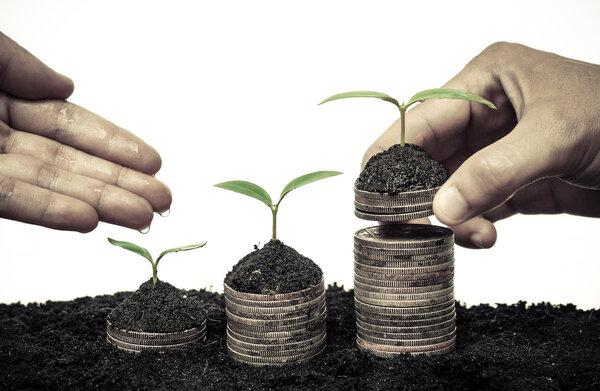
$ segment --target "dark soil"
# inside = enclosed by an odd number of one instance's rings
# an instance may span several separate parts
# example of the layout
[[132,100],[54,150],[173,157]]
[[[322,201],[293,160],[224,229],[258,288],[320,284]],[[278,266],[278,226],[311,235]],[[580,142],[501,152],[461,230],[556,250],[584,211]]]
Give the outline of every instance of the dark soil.
[[356,187],[360,190],[382,193],[395,194],[403,192],[422,190],[433,188],[440,186],[449,178],[449,171],[436,161],[419,146],[408,143],[403,147],[397,144],[382,152],[371,157],[355,183]]
[[240,260],[226,276],[225,283],[235,290],[246,293],[275,294],[287,293],[306,289],[319,283],[322,277],[322,270],[310,259],[300,254],[295,250],[278,240],[271,240],[260,249],[256,249]]
[[254,368],[238,364],[229,359],[226,352],[224,296],[202,290],[188,292],[189,296],[208,309],[207,340],[179,351],[131,353],[123,352],[106,342],[106,317],[112,309],[133,293],[126,293],[42,304],[0,304],[0,390],[257,390],[453,390],[600,390],[600,316],[599,312],[577,310],[573,305],[553,306],[549,304],[538,304],[528,307],[523,303],[493,307],[482,305],[467,309],[457,305],[458,338],[456,351],[443,356],[401,356],[390,360],[375,358],[358,350],[355,344],[353,293],[331,285],[327,292],[327,347],[323,354],[303,365],[278,368]]
[[173,332],[186,330],[201,326],[207,316],[198,300],[190,299],[186,292],[178,289],[168,283],[158,280],[156,285],[151,279],[141,285],[138,290],[121,303],[109,314],[108,319],[114,327],[133,331],[156,332]]

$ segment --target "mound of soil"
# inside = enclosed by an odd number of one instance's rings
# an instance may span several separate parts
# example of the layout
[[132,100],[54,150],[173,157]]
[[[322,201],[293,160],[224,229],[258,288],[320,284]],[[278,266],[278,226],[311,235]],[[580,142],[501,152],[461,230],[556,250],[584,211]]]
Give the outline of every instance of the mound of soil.
[[264,294],[281,294],[306,289],[317,284],[321,281],[322,271],[312,260],[300,254],[295,250],[278,240],[271,240],[260,249],[256,249],[240,260],[226,276],[225,283],[232,288],[240,292]]
[[208,390],[490,390],[599,390],[600,383],[600,317],[598,312],[577,310],[573,305],[536,304],[528,307],[524,302],[513,305],[457,307],[458,340],[456,350],[443,356],[401,356],[389,360],[372,357],[356,348],[353,293],[331,285],[327,291],[327,345],[323,354],[303,365],[269,368],[255,368],[235,363],[227,356],[224,296],[202,290],[188,292],[188,297],[201,303],[208,310],[207,341],[176,351],[133,354],[122,351],[106,342],[106,317],[111,310],[133,293],[125,293],[42,304],[0,304],[0,389],[5,390]]
[[168,283],[158,280],[156,285],[151,279],[141,285],[138,290],[122,302],[109,314],[108,319],[114,327],[132,331],[155,332],[176,332],[198,327],[203,323],[206,317],[201,305],[197,300],[189,298],[186,292],[176,288]]
[[407,143],[403,148],[399,143],[386,150],[371,157],[355,183],[356,188],[366,191],[393,194],[404,192],[429,189],[441,186],[449,177],[449,171],[436,161],[419,146]]

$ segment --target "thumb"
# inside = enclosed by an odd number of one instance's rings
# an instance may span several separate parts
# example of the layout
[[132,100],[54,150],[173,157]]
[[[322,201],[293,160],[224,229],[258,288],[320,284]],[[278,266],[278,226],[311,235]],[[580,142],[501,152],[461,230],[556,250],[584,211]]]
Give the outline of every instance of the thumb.
[[54,71],[8,37],[0,32],[0,90],[19,98],[35,100],[40,99],[66,99],[72,94],[74,87],[72,80]]
[[460,224],[474,217],[482,214],[502,204],[521,188],[543,177],[552,176],[557,160],[557,153],[551,142],[540,136],[540,132],[532,132],[524,117],[511,133],[474,154],[463,163],[440,189],[434,198],[433,209],[436,216],[442,223],[452,226]]

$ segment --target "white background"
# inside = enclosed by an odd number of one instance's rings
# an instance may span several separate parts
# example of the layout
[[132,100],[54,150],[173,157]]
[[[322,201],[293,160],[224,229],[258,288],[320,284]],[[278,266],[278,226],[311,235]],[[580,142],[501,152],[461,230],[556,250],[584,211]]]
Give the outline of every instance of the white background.
[[[439,87],[485,47],[498,40],[513,41],[590,62],[600,63],[600,2],[586,1],[419,2],[381,1],[161,1],[0,1],[0,29],[50,66],[74,79],[76,88],[70,100],[138,134],[162,153],[163,167],[157,176],[170,186],[175,196],[170,217],[156,216],[149,235],[101,223],[90,235],[55,231],[0,219],[0,302],[60,300],[135,289],[150,276],[150,264],[140,257],[107,244],[106,236],[136,242],[156,254],[166,248],[208,240],[206,248],[165,257],[159,269],[159,277],[181,288],[211,288],[221,292],[224,274],[255,245],[270,239],[270,211],[260,202],[211,186],[225,180],[244,179],[263,185],[275,199],[285,184],[296,176],[316,170],[338,170],[346,173],[292,192],[282,204],[279,215],[279,238],[322,266],[327,282],[352,287],[353,266],[352,233],[370,224],[353,217],[353,186],[365,149],[397,116],[394,106],[373,100],[353,100],[316,107],[319,101],[336,92],[365,89],[386,92],[402,100],[423,89]],[[526,301],[533,302],[574,303],[583,308],[600,308],[600,220],[561,215],[557,216],[517,216],[498,224],[498,242],[492,250],[456,249],[456,299],[468,304]]]

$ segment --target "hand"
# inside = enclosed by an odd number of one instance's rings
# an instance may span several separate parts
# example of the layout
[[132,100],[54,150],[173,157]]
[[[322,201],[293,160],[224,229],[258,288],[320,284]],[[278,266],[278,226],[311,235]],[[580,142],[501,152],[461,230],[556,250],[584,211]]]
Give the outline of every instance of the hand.
[[[495,111],[474,102],[451,100],[430,100],[418,105],[406,115],[406,141],[420,145],[453,173],[436,195],[433,205],[435,217],[455,230],[457,243],[467,247],[489,248],[496,242],[496,231],[492,223],[514,214],[565,213],[586,216],[600,217],[600,92],[600,66],[569,59],[516,44],[496,43],[487,48],[444,86],[469,91],[492,101],[499,109]],[[367,150],[364,160],[398,142],[400,127],[398,120]]]
[[102,221],[131,228],[142,229],[150,224],[154,211],[167,211],[171,202],[171,193],[165,185],[153,177],[162,164],[157,152],[131,133],[78,106],[65,101],[73,92],[73,81],[53,71],[9,38],[0,33],[0,217],[57,229],[87,232],[92,230]]

